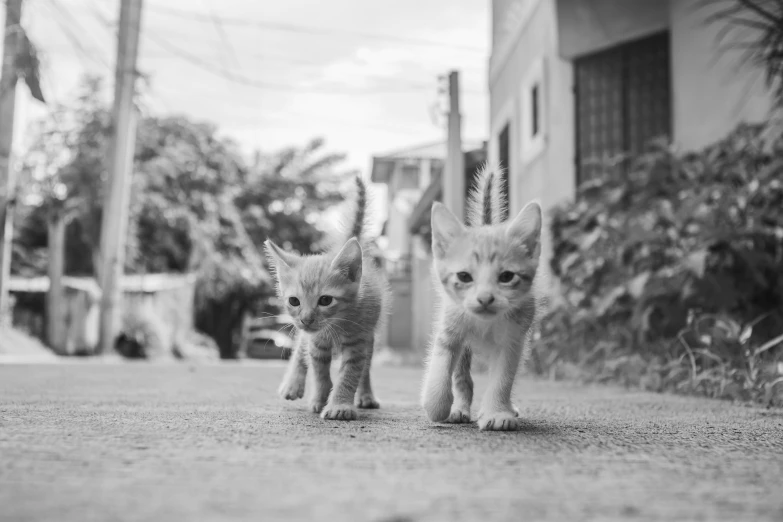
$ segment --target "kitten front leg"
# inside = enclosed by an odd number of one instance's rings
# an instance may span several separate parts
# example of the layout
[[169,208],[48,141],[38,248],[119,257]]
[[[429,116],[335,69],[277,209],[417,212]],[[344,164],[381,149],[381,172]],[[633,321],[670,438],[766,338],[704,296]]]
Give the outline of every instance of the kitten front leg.
[[330,420],[353,420],[357,419],[357,412],[353,402],[367,359],[366,347],[372,343],[372,339],[367,339],[363,337],[348,339],[342,343],[341,363],[337,381],[326,406],[321,414],[322,418]]
[[330,372],[332,356],[332,346],[322,346],[312,343],[310,347],[310,364],[312,371],[312,394],[310,400],[311,410],[316,413],[321,413],[327,403],[330,392],[332,388],[332,384]]
[[483,397],[482,404],[478,419],[479,430],[491,431],[513,431],[519,428],[518,411],[511,401],[511,393],[521,357],[521,347],[515,346],[507,346],[499,349],[492,362],[489,386]]
[[359,408],[366,409],[376,409],[380,407],[378,402],[374,395],[371,384],[370,373],[374,348],[374,341],[368,345],[366,352],[366,361],[364,367],[358,386],[356,394],[356,404]]
[[303,397],[304,395],[307,370],[307,352],[306,348],[307,342],[303,334],[299,333],[296,339],[293,353],[291,355],[287,369],[282,381],[278,389],[278,394],[283,398],[287,400],[295,400]]
[[471,418],[470,413],[473,396],[473,381],[470,373],[471,367],[472,353],[470,349],[466,347],[463,352],[455,368],[453,376],[453,388],[454,400],[449,417],[443,422],[450,423],[471,423]]
[[430,419],[435,422],[445,421],[449,416],[454,398],[452,390],[452,377],[456,363],[460,359],[464,347],[461,343],[451,340],[445,332],[440,332],[436,337],[432,347],[426,371],[422,392],[422,405]]

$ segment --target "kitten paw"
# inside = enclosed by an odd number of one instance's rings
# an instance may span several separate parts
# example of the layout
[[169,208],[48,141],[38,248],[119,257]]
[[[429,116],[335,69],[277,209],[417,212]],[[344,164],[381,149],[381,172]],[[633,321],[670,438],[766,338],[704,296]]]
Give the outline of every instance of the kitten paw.
[[519,429],[520,424],[519,420],[513,411],[507,412],[499,412],[488,414],[479,415],[478,425],[480,430],[485,431],[515,431]]
[[327,405],[321,413],[321,417],[326,420],[340,420],[349,421],[357,419],[357,412],[353,405],[347,404],[341,405]]
[[515,417],[519,417],[520,415],[519,409],[514,405],[512,403],[511,409],[512,407],[513,412]]
[[278,389],[278,395],[286,400],[296,400],[301,398],[304,396],[305,386],[305,379],[296,378],[289,381],[284,381]]
[[359,397],[356,402],[356,406],[361,409],[377,409],[381,406],[372,394],[366,394]]
[[471,422],[471,419],[469,411],[467,412],[460,410],[454,409],[450,414],[443,422],[453,424],[466,424]]
[[428,393],[422,402],[423,407],[429,419],[434,422],[442,422],[449,417],[453,401],[453,395],[450,389],[439,394]]

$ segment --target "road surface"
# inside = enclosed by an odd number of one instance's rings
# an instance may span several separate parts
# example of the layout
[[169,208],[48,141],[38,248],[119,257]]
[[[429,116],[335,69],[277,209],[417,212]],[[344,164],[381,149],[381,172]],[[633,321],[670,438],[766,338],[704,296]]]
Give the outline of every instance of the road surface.
[[[416,369],[378,368],[373,371],[382,410],[361,412],[358,422],[327,422],[306,411],[304,402],[284,402],[273,394],[282,374],[282,366],[221,366],[114,364],[0,365],[0,521],[14,521],[275,521],[437,521],[724,520],[736,522],[783,521],[783,412],[734,406],[722,402],[523,380],[515,393],[525,424],[517,433],[484,433],[474,425],[446,426],[428,423],[416,402],[422,372]],[[478,393],[484,389],[484,378],[478,377]]]

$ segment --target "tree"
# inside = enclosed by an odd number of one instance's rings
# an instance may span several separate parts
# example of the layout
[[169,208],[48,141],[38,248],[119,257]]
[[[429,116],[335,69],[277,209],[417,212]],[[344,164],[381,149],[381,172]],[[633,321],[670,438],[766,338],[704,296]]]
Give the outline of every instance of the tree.
[[345,184],[351,181],[355,172],[336,170],[338,165],[344,161],[344,155],[324,152],[324,140],[314,139],[301,149],[291,148],[266,156],[258,155],[255,166],[251,169],[246,187],[237,195],[236,202],[242,213],[242,220],[255,244],[260,244],[268,238],[283,246],[305,254],[316,252],[320,249],[324,232],[315,225],[325,211],[342,202]]
[[[323,139],[313,140],[302,148],[291,148],[267,154],[256,153],[252,166],[244,160],[236,143],[218,136],[217,126],[180,117],[145,117],[139,122],[127,244],[126,272],[135,273],[199,271],[197,325],[219,343],[223,357],[235,357],[234,338],[242,315],[262,296],[271,294],[271,283],[260,247],[266,237],[307,254],[318,248],[324,233],[317,226],[319,215],[342,199],[341,189],[353,173],[339,170],[342,155],[325,152]],[[53,110],[52,117],[33,126],[34,139],[25,159],[23,170],[27,188],[20,211],[20,232],[16,240],[15,273],[44,274],[47,261],[46,216],[66,201],[77,210],[66,234],[65,272],[72,275],[93,275],[99,244],[104,165],[109,139],[110,114],[101,96],[101,79],[87,78],[73,106],[58,106]]]
[[710,11],[705,20],[711,24],[720,24],[719,41],[721,49],[728,51],[737,50],[742,52],[742,61],[764,70],[767,87],[772,89],[777,106],[783,105],[783,0],[701,0],[699,6]]

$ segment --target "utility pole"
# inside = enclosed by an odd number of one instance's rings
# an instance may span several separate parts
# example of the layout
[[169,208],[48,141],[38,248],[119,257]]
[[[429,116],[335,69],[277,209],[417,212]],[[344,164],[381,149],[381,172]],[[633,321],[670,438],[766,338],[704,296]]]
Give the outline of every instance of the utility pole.
[[14,128],[16,89],[18,78],[15,61],[22,42],[21,18],[22,0],[6,0],[6,12],[2,66],[0,77],[0,326],[9,326],[11,319],[9,289],[12,252],[14,201],[16,189],[16,175],[12,163],[13,132]]
[[97,353],[107,354],[112,352],[119,321],[119,304],[122,298],[120,284],[124,267],[129,198],[136,138],[137,115],[134,103],[136,81],[138,74],[136,66],[138,53],[142,10],[142,0],[121,0],[120,11],[114,99],[112,118],[112,135],[110,159],[103,210],[100,249],[100,268],[98,272],[102,292],[100,310],[100,342]]
[[465,221],[465,200],[466,194],[464,166],[464,158],[462,148],[459,79],[459,72],[451,71],[448,77],[448,89],[449,109],[447,123],[447,155],[444,174],[441,179],[443,186],[443,202],[461,221]]

